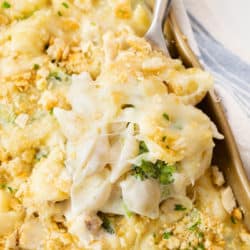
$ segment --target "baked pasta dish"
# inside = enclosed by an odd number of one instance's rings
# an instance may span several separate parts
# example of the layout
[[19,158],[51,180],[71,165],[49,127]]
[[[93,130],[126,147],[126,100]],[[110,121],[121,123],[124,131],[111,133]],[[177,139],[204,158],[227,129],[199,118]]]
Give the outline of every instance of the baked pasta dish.
[[116,0],[0,0],[0,249],[47,250],[123,249],[146,250],[171,249],[195,250],[250,249],[250,235],[242,223],[243,211],[237,207],[231,188],[226,185],[222,174],[217,166],[210,166],[214,144],[213,138],[223,138],[209,118],[195,106],[213,86],[213,79],[208,73],[196,68],[186,69],[179,60],[169,58],[152,48],[143,37],[150,24],[151,12],[145,1]]

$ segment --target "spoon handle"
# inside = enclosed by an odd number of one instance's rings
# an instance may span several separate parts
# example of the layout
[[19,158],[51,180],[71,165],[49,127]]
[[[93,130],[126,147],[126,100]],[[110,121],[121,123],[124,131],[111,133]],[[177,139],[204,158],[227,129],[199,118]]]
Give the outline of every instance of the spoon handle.
[[171,0],[156,0],[155,2],[154,13],[152,22],[152,26],[153,25],[161,26],[158,28],[162,28],[162,27],[167,16],[170,8]]
[[145,36],[146,39],[155,47],[159,49],[167,55],[169,55],[167,47],[167,42],[164,37],[163,34],[163,25],[166,18],[169,12],[170,7],[171,3],[171,0],[156,0],[155,3],[153,17],[150,28],[149,29]]

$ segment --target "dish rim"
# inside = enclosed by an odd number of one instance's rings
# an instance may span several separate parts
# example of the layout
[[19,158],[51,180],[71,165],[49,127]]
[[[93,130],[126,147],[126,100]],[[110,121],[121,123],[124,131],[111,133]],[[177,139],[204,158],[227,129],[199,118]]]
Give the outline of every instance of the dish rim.
[[[239,206],[242,210],[244,215],[244,222],[249,231],[250,229],[250,184],[234,137],[222,106],[214,90],[210,90],[207,94],[203,101],[201,102],[202,110],[208,114],[212,121],[214,121],[220,132],[224,135],[224,140],[221,142],[216,140],[216,147],[222,147],[215,150],[219,151],[217,155],[221,157],[215,160],[219,162],[218,167],[223,173],[227,183],[232,189]],[[193,66],[191,67],[203,68],[197,57],[189,46],[187,39],[181,31],[178,24],[173,10],[171,10],[169,17],[164,30],[170,45],[170,53],[173,52],[182,60],[184,65],[188,67]],[[229,164],[225,164],[227,160]],[[226,156],[222,153],[226,153]]]

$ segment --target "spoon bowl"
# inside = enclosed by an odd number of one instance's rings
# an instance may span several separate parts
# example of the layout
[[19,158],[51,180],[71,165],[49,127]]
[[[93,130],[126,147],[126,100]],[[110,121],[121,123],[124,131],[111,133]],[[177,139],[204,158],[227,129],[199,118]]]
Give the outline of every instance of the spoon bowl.
[[156,0],[155,3],[151,25],[148,30],[145,36],[145,37],[155,49],[161,50],[163,53],[169,56],[168,46],[167,41],[164,36],[163,31],[164,23],[169,13],[170,8],[172,0]]

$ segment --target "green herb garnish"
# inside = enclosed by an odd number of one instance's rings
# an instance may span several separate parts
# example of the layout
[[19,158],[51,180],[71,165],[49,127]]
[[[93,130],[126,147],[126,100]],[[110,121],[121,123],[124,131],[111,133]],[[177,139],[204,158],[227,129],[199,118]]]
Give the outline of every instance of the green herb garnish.
[[62,3],[62,4],[65,8],[69,8],[69,5],[65,2]]
[[122,205],[126,215],[127,215],[128,219],[129,218],[133,215],[133,212],[132,212],[128,209],[126,203],[125,205],[124,201]]
[[200,218],[198,221],[193,224],[193,225],[188,228],[189,230],[194,232],[198,230],[199,229],[199,225],[201,224]]
[[57,12],[58,16],[62,16],[62,12],[60,11]]
[[163,113],[162,115],[164,119],[166,119],[168,122],[170,120],[169,117],[170,116],[166,113]]
[[139,179],[143,181],[144,180],[148,178],[148,176],[141,167],[134,165],[132,167],[132,175]]
[[5,184],[0,184],[0,189],[5,189],[7,186],[7,184],[3,183]]
[[7,188],[10,193],[13,193],[14,191],[14,189],[12,187],[8,186]]
[[103,229],[105,229],[108,233],[112,234],[116,233],[115,232],[112,226],[110,221],[107,216],[103,213],[99,212],[98,215],[102,221],[102,225],[101,225]]
[[6,9],[11,8],[11,4],[6,1],[4,1],[1,6],[1,7]]
[[235,217],[231,216],[230,218],[232,223],[235,224],[236,224],[236,220]]
[[145,153],[149,152],[148,148],[147,147],[145,142],[144,141],[140,141],[139,144],[139,155]]
[[204,238],[204,233],[202,232],[198,232],[198,237],[200,238]]
[[154,163],[153,163],[149,161],[142,160],[141,165],[139,166],[134,165],[132,168],[133,172],[134,175],[138,178],[142,180],[152,177],[151,178],[157,179],[158,178],[160,174],[159,170]]
[[50,78],[53,78],[59,81],[62,81],[62,78],[60,77],[58,72],[51,72],[48,77],[48,78],[52,79]]
[[185,211],[186,209],[183,205],[179,204],[175,204],[175,209],[173,210],[178,211]]
[[174,181],[173,177],[173,173],[176,171],[176,167],[168,164],[160,160],[158,160],[154,163],[153,163],[149,161],[142,160],[140,165],[133,165],[132,168],[132,175],[142,180],[149,178],[158,179],[161,184],[165,185],[170,184]]
[[163,239],[169,239],[171,235],[172,237],[173,233],[171,232],[164,232],[163,235]]
[[16,190],[17,192],[17,190],[9,186],[6,185],[8,184],[0,184],[0,189],[7,189],[11,194],[15,192]]
[[129,108],[133,108],[136,107],[132,104],[124,104],[120,107],[123,109]]
[[164,137],[163,135],[162,140],[164,143],[167,137],[165,136]]
[[33,67],[34,70],[38,70],[40,67],[40,65],[38,64],[34,64]]
[[174,179],[173,178],[173,174],[176,170],[176,167],[173,165],[166,164],[165,162],[161,161],[157,161],[157,167],[161,170],[160,173],[159,179],[160,183],[165,185],[173,183]]
[[47,150],[43,150],[45,149],[38,151],[35,156],[36,161],[39,161],[43,158],[47,158],[49,154],[49,151]]
[[205,250],[205,245],[204,247],[203,243],[199,243],[198,246],[194,247],[194,250]]

